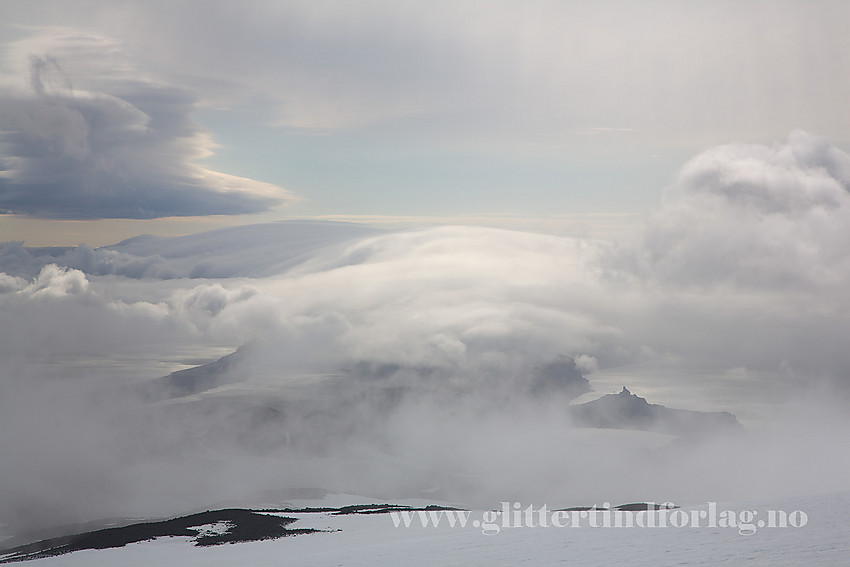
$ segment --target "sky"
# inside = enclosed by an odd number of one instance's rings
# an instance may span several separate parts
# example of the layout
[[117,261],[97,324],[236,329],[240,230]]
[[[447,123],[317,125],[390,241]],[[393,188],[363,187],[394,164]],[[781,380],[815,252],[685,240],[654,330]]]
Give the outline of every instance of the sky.
[[656,206],[684,163],[707,148],[730,143],[780,144],[796,129],[826,138],[839,148],[850,149],[846,119],[850,60],[850,9],[845,2],[462,2],[74,2],[9,0],[0,7],[0,155],[3,169],[0,186],[0,240],[24,240],[28,245],[106,244],[141,233],[186,234],[223,226],[292,218],[355,220],[383,226],[473,224],[606,238],[630,232]]

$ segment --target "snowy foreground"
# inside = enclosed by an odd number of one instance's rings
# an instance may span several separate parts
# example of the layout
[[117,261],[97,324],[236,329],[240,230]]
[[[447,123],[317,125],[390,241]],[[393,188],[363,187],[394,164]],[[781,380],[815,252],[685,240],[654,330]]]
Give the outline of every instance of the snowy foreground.
[[[55,566],[112,566],[183,565],[187,566],[248,565],[255,566],[288,564],[302,566],[353,565],[515,565],[527,560],[543,565],[742,565],[841,565],[850,551],[850,528],[846,519],[850,492],[768,502],[717,503],[715,512],[719,518],[728,510],[734,527],[721,519],[715,527],[709,527],[710,518],[703,517],[698,528],[688,521],[686,527],[593,527],[585,521],[578,527],[541,527],[536,519],[533,527],[494,528],[500,520],[491,523],[491,535],[485,535],[481,519],[488,517],[484,511],[471,511],[466,527],[450,526],[443,515],[439,527],[422,527],[415,512],[408,528],[390,514],[283,513],[298,520],[287,527],[328,530],[273,540],[202,547],[194,546],[190,537],[161,538],[114,549],[82,551],[28,563]],[[331,495],[322,500],[292,500],[292,507],[336,507],[375,501],[347,495]],[[758,527],[758,521],[768,522],[769,512],[805,513],[805,521],[796,513],[790,523],[804,523],[801,527]],[[669,512],[672,523],[678,524],[709,508],[704,504]],[[740,523],[747,511],[755,511],[750,528],[743,529]],[[404,505],[418,507],[433,503],[420,500],[399,502]],[[227,526],[203,526],[207,532],[223,529]]]

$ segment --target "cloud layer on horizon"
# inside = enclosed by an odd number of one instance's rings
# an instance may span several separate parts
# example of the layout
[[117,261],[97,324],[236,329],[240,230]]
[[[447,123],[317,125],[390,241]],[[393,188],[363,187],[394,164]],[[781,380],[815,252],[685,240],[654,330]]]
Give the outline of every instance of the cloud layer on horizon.
[[[103,276],[130,278],[109,281],[113,294],[126,287],[123,299],[131,304],[138,299],[160,305],[178,321],[187,315],[174,293],[201,293],[186,324],[217,335],[210,338],[241,344],[257,336],[253,322],[285,328],[288,342],[299,343],[299,321],[334,344],[323,351],[341,353],[339,360],[372,360],[390,364],[419,365],[432,361],[491,360],[527,369],[537,360],[584,354],[598,358],[602,367],[676,358],[693,366],[723,372],[738,368],[846,383],[850,357],[837,339],[848,332],[842,314],[850,305],[842,284],[850,277],[847,247],[850,216],[850,156],[817,137],[795,131],[786,142],[770,146],[732,144],[711,149],[695,157],[683,167],[661,206],[636,239],[615,246],[566,238],[479,228],[447,228],[381,233],[350,225],[327,223],[284,223],[232,228],[194,236],[174,238],[142,237],[101,249],[29,250],[16,243],[5,244],[0,255],[0,271],[6,272],[0,289],[19,289],[51,263],[84,271],[96,291]],[[204,278],[220,287],[220,294],[200,283],[184,278]],[[231,310],[227,297],[249,297]],[[215,304],[217,309],[196,311],[200,306]],[[246,285],[253,290],[246,296],[239,290]],[[247,308],[261,299],[262,309]]]
[[314,221],[291,221],[240,226],[172,238],[149,235],[137,236],[113,245],[93,249],[87,246],[27,249],[20,240],[0,244],[0,271],[10,276],[32,278],[50,263],[81,270],[87,274],[99,276],[113,275],[136,279],[223,278],[263,277],[277,275],[308,259],[319,249],[381,232],[377,229],[351,223]]

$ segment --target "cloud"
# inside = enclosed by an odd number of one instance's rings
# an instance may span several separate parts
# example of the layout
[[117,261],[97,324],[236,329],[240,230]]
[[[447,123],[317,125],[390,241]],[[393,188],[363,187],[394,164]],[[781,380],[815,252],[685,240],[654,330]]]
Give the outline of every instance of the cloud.
[[53,265],[48,265],[43,268],[36,279],[29,285],[22,289],[21,293],[34,297],[45,296],[60,297],[85,293],[88,287],[88,281],[83,273],[78,270],[69,270]]
[[[8,361],[22,364],[27,362],[36,367],[50,360],[65,359],[70,368],[77,362],[115,355],[122,356],[158,345],[173,344],[186,344],[197,331],[194,326],[171,313],[167,304],[154,297],[148,299],[137,294],[131,299],[116,297],[97,283],[93,284],[85,274],[78,270],[48,264],[32,279],[19,278],[0,273],[0,316],[4,321],[0,328],[0,353]],[[76,373],[68,369],[68,377]]]
[[7,273],[0,273],[0,293],[7,293],[7,292],[20,290],[26,283],[24,279],[6,274]]
[[770,146],[750,144],[730,144],[708,150],[691,159],[680,171],[661,208],[650,220],[639,243],[631,249],[637,261],[634,269],[648,279],[673,285],[698,286],[728,285],[743,288],[767,290],[798,288],[817,290],[843,285],[850,273],[847,243],[850,236],[850,155],[825,140],[797,130],[783,143]]
[[[692,9],[673,2],[658,2],[652,11],[637,6],[551,2],[545,0],[518,4],[497,2],[484,11],[479,3],[435,2],[424,5],[378,1],[358,2],[342,6],[300,1],[273,4],[253,1],[248,8],[213,1],[202,19],[191,4],[176,5],[167,12],[146,2],[126,2],[121,10],[91,9],[78,19],[82,25],[121,37],[130,53],[163,75],[188,79],[211,99],[245,100],[266,105],[276,122],[293,128],[348,128],[397,126],[421,139],[433,137],[446,144],[516,150],[517,140],[581,148],[588,140],[576,131],[634,129],[643,141],[686,141],[692,147],[729,138],[730,131],[747,139],[764,139],[800,126],[837,136],[845,135],[835,121],[850,90],[844,74],[850,52],[841,24],[847,18],[847,7],[837,2],[810,10],[798,5],[741,7],[735,14],[740,27],[728,24],[728,8],[721,4]],[[778,33],[753,35],[750,31],[767,25]],[[150,42],[149,29],[157,29],[157,42]],[[820,30],[815,39],[809,29]]]
[[[850,360],[837,341],[843,335],[841,263],[826,258],[810,264],[793,253],[794,246],[823,253],[828,246],[804,235],[820,226],[803,213],[767,213],[708,188],[683,184],[638,239],[617,248],[568,238],[480,228],[447,227],[389,233],[338,223],[292,222],[238,227],[178,238],[139,237],[105,248],[28,249],[15,242],[4,245],[0,263],[7,289],[27,287],[49,263],[85,272],[89,290],[113,298],[109,312],[148,310],[163,318],[162,337],[170,337],[170,329],[191,329],[185,340],[208,340],[237,346],[267,333],[279,333],[289,352],[310,360],[331,352],[334,365],[364,361],[408,367],[440,367],[473,380],[490,376],[493,384],[520,384],[540,365],[567,354],[585,371],[627,364],[678,360],[687,366],[720,372],[737,366],[774,374],[783,381],[790,371],[842,381]],[[799,238],[785,241],[773,256],[763,252],[778,236],[767,233],[778,221]],[[765,271],[757,277],[740,265],[748,261]],[[845,244],[837,238],[829,242],[837,259]],[[713,208],[694,203],[708,193]],[[817,278],[817,271],[833,274],[834,281]],[[716,255],[717,243],[728,245],[730,250]],[[812,210],[841,211],[813,203]],[[694,220],[704,210],[706,226]]]
[[228,228],[179,237],[138,236],[110,246],[94,249],[87,246],[50,248],[27,248],[20,242],[8,242],[0,244],[0,272],[32,279],[47,263],[78,269],[90,275],[115,275],[136,279],[223,278],[265,277],[282,273],[310,259],[321,249],[383,232],[362,225],[316,221],[287,221]]
[[692,365],[713,369],[743,367],[768,373],[779,383],[791,376],[805,384],[826,380],[847,388],[850,359],[838,338],[845,333],[844,313],[848,307],[845,284],[850,274],[850,174],[850,155],[821,138],[796,130],[784,142],[769,146],[753,144],[728,144],[702,152],[683,166],[660,206],[634,240],[621,243],[602,256],[600,266],[614,296],[625,293],[633,298],[619,315],[612,314],[622,324],[625,337],[642,337],[647,352],[671,355]]
[[[137,218],[257,213],[295,199],[288,191],[267,183],[209,170],[193,163],[198,159],[209,155],[214,147],[209,134],[190,118],[198,100],[186,90],[138,77],[129,79],[126,69],[110,81],[103,75],[83,78],[102,90],[90,91],[76,89],[61,63],[68,50],[75,58],[97,60],[105,39],[80,33],[66,34],[44,46],[52,50],[45,55],[29,54],[30,91],[7,89],[0,93],[0,211],[36,217],[60,219]],[[26,49],[26,41],[13,52]]]

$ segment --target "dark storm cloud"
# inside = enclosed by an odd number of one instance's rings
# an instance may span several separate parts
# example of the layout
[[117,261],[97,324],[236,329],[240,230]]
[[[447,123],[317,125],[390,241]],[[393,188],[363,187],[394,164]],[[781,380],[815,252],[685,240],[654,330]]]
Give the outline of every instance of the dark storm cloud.
[[209,154],[212,143],[208,135],[190,116],[197,102],[193,95],[176,87],[135,80],[116,80],[110,86],[111,93],[73,90],[72,79],[65,74],[57,57],[36,55],[30,57],[31,88],[30,92],[0,92],[0,212],[56,219],[153,218],[168,216],[225,215],[263,212],[271,207],[292,200],[290,193],[273,185],[204,169],[192,162]]

